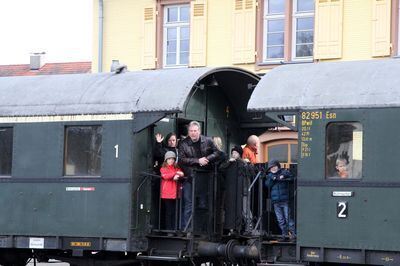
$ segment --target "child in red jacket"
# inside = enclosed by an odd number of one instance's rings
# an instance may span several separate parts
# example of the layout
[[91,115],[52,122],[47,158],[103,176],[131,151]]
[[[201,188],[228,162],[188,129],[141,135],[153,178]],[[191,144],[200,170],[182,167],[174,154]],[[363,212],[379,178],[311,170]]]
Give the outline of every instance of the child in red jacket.
[[167,151],[165,155],[163,164],[160,170],[161,174],[161,188],[160,188],[162,203],[165,215],[165,229],[170,230],[175,230],[175,210],[178,188],[177,181],[184,175],[181,169],[177,167],[176,162],[175,164],[176,157],[175,153],[171,151]]

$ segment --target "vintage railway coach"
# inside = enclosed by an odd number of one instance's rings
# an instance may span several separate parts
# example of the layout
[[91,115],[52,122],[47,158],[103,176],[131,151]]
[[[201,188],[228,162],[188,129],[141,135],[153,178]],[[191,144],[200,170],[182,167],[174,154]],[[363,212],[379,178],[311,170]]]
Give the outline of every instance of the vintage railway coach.
[[[277,67],[261,78],[246,71],[234,68],[194,68],[82,75],[0,78],[0,212],[0,265],[24,265],[28,257],[56,258],[78,265],[161,265],[172,264],[189,265],[210,262],[214,264],[265,265],[272,263],[304,265],[318,265],[326,263],[379,265],[400,265],[400,216],[396,208],[400,199],[397,165],[400,148],[398,138],[400,106],[400,64],[398,60],[378,60],[374,61],[299,64]],[[192,224],[183,230],[167,231],[160,228],[158,178],[153,172],[153,154],[154,134],[160,132],[164,135],[174,130],[180,136],[186,134],[185,125],[191,120],[200,121],[205,135],[222,137],[227,152],[234,145],[242,145],[250,134],[260,134],[269,129],[279,133],[281,124],[298,133],[298,166],[289,166],[298,170],[296,181],[292,183],[293,207],[296,220],[297,240],[276,242],[277,230],[268,190],[262,188],[266,172],[263,164],[246,186],[234,170],[221,188],[218,170],[211,173],[197,172],[193,187]],[[220,197],[225,193],[225,206]],[[198,200],[200,193],[205,201]]]
[[[240,132],[252,119],[246,112],[247,101],[259,77],[243,70],[231,68],[217,69],[198,68],[101,74],[0,78],[0,119],[0,213],[0,263],[6,265],[25,265],[25,261],[34,254],[39,257],[59,258],[70,262],[74,265],[83,265],[89,261],[105,261],[103,265],[137,262],[137,255],[154,249],[162,235],[152,239],[147,237],[157,226],[157,210],[153,205],[159,196],[148,177],[153,167],[154,132],[180,131],[191,120],[201,121],[204,134],[222,136],[227,146],[241,143],[245,137],[245,130]],[[193,252],[191,247],[196,244],[186,235],[163,244],[182,255]],[[208,218],[213,216],[211,210],[207,217],[200,221],[194,220],[196,224],[207,221],[210,226],[215,223]],[[183,250],[177,250],[176,244]]]
[[400,62],[396,60],[379,60],[374,61],[309,64],[279,67],[267,74],[259,83],[249,102],[249,109],[253,111],[265,111],[270,115],[293,114],[297,116],[297,125],[299,140],[299,160],[297,186],[297,259],[302,261],[368,264],[375,265],[400,265],[400,232],[399,228],[400,214],[397,210],[400,199],[400,186],[398,168],[400,145],[399,139],[400,89]]

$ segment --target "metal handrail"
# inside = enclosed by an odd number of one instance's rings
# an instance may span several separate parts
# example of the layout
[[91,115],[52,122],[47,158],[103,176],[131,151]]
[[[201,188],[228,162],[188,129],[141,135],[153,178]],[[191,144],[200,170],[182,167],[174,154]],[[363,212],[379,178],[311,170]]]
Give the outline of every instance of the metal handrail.
[[[140,176],[145,176],[145,177],[142,181],[137,188],[135,192],[136,196],[136,224],[134,228],[135,229],[136,229],[138,224],[139,210],[139,191],[145,183],[149,181],[149,178],[154,178],[159,179],[163,178],[159,175],[147,172],[140,172]],[[176,230],[181,227],[180,219],[180,211],[182,207],[181,204],[181,198],[178,197],[177,200],[175,207],[175,230]],[[158,229],[161,230],[161,207],[162,209],[161,201],[161,197],[159,198],[158,215]]]
[[251,184],[248,189],[248,193],[249,192],[253,189],[252,188],[255,184],[255,183],[261,175],[262,171],[259,171]]
[[[246,207],[245,214],[246,218],[246,228],[254,232],[255,231],[260,227],[261,229],[262,211],[260,207],[262,208],[262,193],[259,193],[258,198],[258,213],[258,217],[254,216],[252,210],[251,205],[254,200],[253,197],[252,199],[253,194],[252,192],[257,181],[261,181],[260,176],[262,175],[263,171],[259,171],[247,189],[248,193],[248,199],[246,202]],[[257,221],[255,225],[254,227],[253,225],[253,219],[257,217]],[[247,224],[249,221],[248,220],[250,216],[251,222],[250,220],[250,228],[247,228],[248,224]]]
[[131,229],[134,230],[138,228],[139,220],[139,191],[146,182],[148,181],[149,177],[161,178],[161,176],[159,175],[154,174],[146,172],[140,172],[140,175],[138,176],[143,176],[145,177],[140,183],[135,191],[136,201],[136,213],[135,226]]

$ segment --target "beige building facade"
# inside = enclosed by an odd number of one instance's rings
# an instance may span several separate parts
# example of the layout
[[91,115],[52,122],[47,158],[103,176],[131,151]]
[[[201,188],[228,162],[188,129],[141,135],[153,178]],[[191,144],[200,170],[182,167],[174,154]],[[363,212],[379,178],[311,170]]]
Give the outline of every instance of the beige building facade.
[[[113,59],[127,65],[130,71],[182,67],[210,67],[233,66],[243,68],[255,73],[262,74],[275,67],[284,64],[321,62],[328,61],[381,59],[399,56],[399,0],[94,0],[93,60],[92,71],[109,71]],[[277,157],[287,163],[296,163],[297,135],[292,132],[279,131],[260,136],[261,143],[260,160],[265,161],[272,157]],[[280,156],[287,157],[284,161]]]
[[[276,66],[287,63],[302,63],[332,60],[362,60],[395,56],[399,55],[399,0],[94,0],[93,61],[92,71],[98,71],[100,56],[102,71],[109,71],[112,60],[118,60],[128,65],[128,70],[154,69],[174,67],[199,67],[238,66],[257,73],[263,73]],[[99,24],[102,20],[102,40],[99,44]],[[103,12],[99,14],[100,2]],[[99,55],[99,46],[103,47]]]

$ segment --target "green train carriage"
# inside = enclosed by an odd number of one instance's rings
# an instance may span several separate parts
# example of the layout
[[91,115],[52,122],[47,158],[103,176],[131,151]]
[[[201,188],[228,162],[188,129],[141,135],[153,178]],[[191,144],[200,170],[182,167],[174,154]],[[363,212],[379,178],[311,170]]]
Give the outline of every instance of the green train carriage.
[[[400,61],[391,59],[385,60],[305,64],[279,67],[264,76],[258,84],[249,102],[249,111],[266,112],[270,117],[296,116],[296,125],[287,125],[298,132],[299,154],[297,185],[297,232],[296,253],[297,261],[321,263],[327,262],[344,264],[400,265],[400,214],[397,207],[400,200],[400,187],[398,165],[400,154],[399,130],[400,98]],[[336,165],[341,160],[346,163],[347,175],[339,176]]]
[[[208,69],[182,69],[82,75],[0,78],[0,143],[2,152],[0,156],[0,209],[4,215],[0,216],[0,263],[7,265],[23,265],[32,254],[40,258],[58,258],[76,265],[117,265],[198,264],[205,262],[247,265],[291,264],[308,265],[328,263],[382,265],[398,265],[400,260],[399,233],[398,227],[400,216],[396,211],[399,185],[396,168],[398,150],[397,121],[400,99],[397,87],[400,64],[395,60],[375,60],[377,61],[300,64],[278,67],[261,78],[246,71],[234,68]],[[199,216],[195,209],[194,224],[207,224],[206,230],[193,227],[191,232],[176,232],[172,238],[159,229],[156,200],[158,196],[152,180],[154,133],[175,131],[184,136],[186,123],[191,120],[201,121],[204,134],[222,136],[227,152],[232,145],[243,143],[249,134],[260,134],[270,127],[279,130],[282,125],[298,133],[299,139],[297,185],[294,189],[297,242],[276,242],[271,224],[273,214],[266,191],[261,190],[262,175],[258,175],[253,183],[258,184],[254,209],[256,229],[235,235],[221,233],[218,227],[218,187],[213,176],[208,180],[210,208]],[[343,159],[347,168],[347,176],[341,177],[336,169],[338,159]]]
[[[191,119],[202,122],[204,135],[220,135],[228,148],[232,145],[242,143],[246,136],[239,128],[251,128],[252,117],[245,112],[248,99],[259,77],[246,71],[233,68],[210,69],[200,68],[114,73],[28,77],[0,78],[2,94],[0,98],[0,194],[0,210],[3,214],[0,218],[0,263],[6,265],[23,265],[32,254],[42,259],[57,258],[78,265],[97,263],[108,265],[127,263],[140,264],[139,255],[142,260],[164,259],[171,262],[188,263],[188,257],[197,256],[193,249],[204,236],[193,242],[193,236],[181,235],[164,240],[162,232],[153,238],[149,237],[158,226],[156,199],[160,197],[152,184],[153,155],[152,150],[155,132],[167,133],[174,130],[184,135],[184,127]],[[168,256],[150,256],[150,250],[157,250],[158,244],[177,254]],[[214,220],[204,217],[210,228],[214,226]],[[233,241],[229,247],[241,246]],[[208,218],[216,210],[209,211]],[[264,117],[267,122],[272,121]]]

